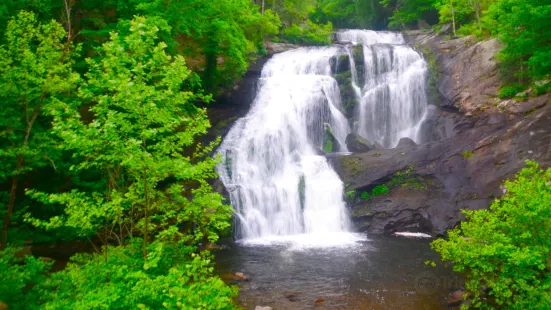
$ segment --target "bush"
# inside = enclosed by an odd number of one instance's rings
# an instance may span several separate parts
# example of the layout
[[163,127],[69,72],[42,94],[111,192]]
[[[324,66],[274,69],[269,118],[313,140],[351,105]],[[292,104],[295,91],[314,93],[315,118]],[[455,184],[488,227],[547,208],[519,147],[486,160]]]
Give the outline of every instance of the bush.
[[462,157],[466,159],[467,159],[473,156],[473,152],[469,151],[466,151],[462,153]]
[[519,92],[523,91],[524,87],[520,85],[510,85],[508,86],[502,87],[499,91],[498,97],[502,99],[511,98],[515,97]]
[[212,274],[213,270],[210,253],[193,254],[194,247],[156,242],[149,245],[149,259],[145,262],[141,245],[143,241],[135,238],[129,245],[122,247],[105,247],[103,253],[75,255],[65,270],[55,273],[39,287],[45,309],[176,309],[234,309],[233,300],[237,293],[237,288],[224,285],[222,280]]
[[282,37],[290,43],[298,44],[313,45],[327,45],[331,44],[331,38],[333,31],[333,27],[330,22],[325,25],[313,23],[309,19],[307,23],[301,26],[294,24],[289,28],[285,29],[283,32]]
[[464,274],[466,281],[465,286],[473,308],[493,309],[551,309],[551,169],[543,170],[534,162],[528,161],[527,166],[516,176],[516,180],[504,182],[507,192],[501,199],[496,199],[488,210],[464,211],[466,219],[459,227],[449,231],[449,240],[439,239],[432,243],[432,247],[441,255],[443,260],[453,263],[453,269]]
[[38,308],[38,303],[39,293],[34,289],[29,289],[41,283],[45,280],[45,275],[51,264],[43,262],[31,256],[19,259],[17,253],[21,250],[14,248],[8,248],[0,253],[0,301],[4,302],[11,310],[26,309],[34,309]]
[[360,198],[365,200],[366,199],[373,199],[374,197],[387,194],[389,191],[389,189],[387,185],[385,184],[381,184],[376,186],[372,189],[371,193],[367,192],[362,192]]

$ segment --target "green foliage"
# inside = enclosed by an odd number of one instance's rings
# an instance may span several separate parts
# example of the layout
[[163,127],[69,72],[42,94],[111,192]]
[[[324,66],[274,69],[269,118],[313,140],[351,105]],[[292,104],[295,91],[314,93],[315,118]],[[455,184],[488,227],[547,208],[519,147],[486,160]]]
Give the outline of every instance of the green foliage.
[[345,193],[345,194],[348,200],[351,201],[355,199],[356,195],[356,191],[354,190],[350,190],[346,192]]
[[498,97],[502,99],[511,98],[515,97],[519,92],[523,91],[524,87],[522,85],[514,84],[516,85],[505,86],[501,88],[500,88],[499,92]]
[[325,25],[320,25],[316,24],[309,20],[306,23],[300,26],[294,23],[290,28],[285,29],[282,34],[282,38],[291,43],[297,44],[316,45],[329,45],[331,42],[331,36],[333,32],[333,27],[330,21]]
[[496,26],[495,33],[497,33],[501,41],[506,44],[505,48],[501,51],[500,56],[501,60],[505,67],[513,71],[518,78],[522,81],[527,78],[536,79],[548,75],[551,70],[551,30],[551,5],[548,1],[532,0],[521,1],[507,0],[498,0],[489,8],[489,13],[496,22]]
[[38,300],[40,295],[39,291],[33,288],[37,284],[42,283],[46,278],[46,273],[49,269],[51,263],[45,263],[31,256],[27,256],[24,258],[19,258],[17,254],[21,249],[8,247],[5,251],[0,251],[0,286],[0,301],[4,302],[11,310],[38,309],[39,307]]
[[236,288],[227,286],[217,277],[213,276],[212,257],[207,253],[193,254],[193,248],[172,244],[155,242],[149,245],[150,260],[145,261],[141,251],[141,240],[133,240],[130,244],[123,247],[106,247],[101,254],[77,254],[63,271],[55,273],[38,287],[41,293],[41,300],[44,309],[190,309],[234,309],[232,298],[238,293]]
[[388,193],[390,189],[389,188],[386,184],[382,184],[375,186],[371,191],[371,193],[367,192],[362,192],[360,198],[364,200],[370,200],[378,196],[384,195]]
[[462,153],[462,157],[466,159],[467,159],[473,156],[473,152],[469,151],[466,151]]
[[28,173],[38,168],[51,165],[56,169],[55,162],[60,156],[57,139],[50,134],[49,111],[58,104],[64,95],[74,89],[80,77],[71,70],[71,46],[65,43],[65,31],[61,25],[53,21],[43,24],[39,24],[35,15],[27,12],[22,12],[8,23],[4,39],[6,43],[0,47],[0,98],[2,105],[0,112],[0,163],[3,168],[0,172],[0,184],[10,181],[11,188],[9,197],[5,196],[6,201],[0,202],[0,210],[4,215],[1,248],[6,244],[7,229],[15,208],[18,183]]
[[526,168],[517,174],[516,179],[505,182],[506,194],[493,202],[489,210],[465,211],[466,219],[459,227],[449,231],[448,240],[438,239],[432,243],[432,247],[441,255],[443,260],[452,262],[455,271],[463,273],[466,278],[465,287],[469,294],[468,298],[472,300],[471,307],[486,309],[496,308],[503,309],[551,309],[551,169],[543,170],[534,162],[529,161]]
[[390,17],[388,27],[392,29],[400,29],[407,28],[407,25],[418,20],[424,19],[425,14],[432,10],[436,10],[439,0],[382,0],[381,2],[385,7],[393,9],[394,14]]
[[[51,194],[30,191],[33,197],[45,203],[65,205],[65,215],[53,217],[47,221],[30,219],[35,225],[49,229],[67,226],[77,230],[85,237],[97,232],[104,242],[110,239],[122,243],[125,238],[140,234],[147,240],[150,234],[162,239],[178,238],[193,243],[207,238],[213,242],[217,240],[218,233],[228,228],[231,208],[223,204],[221,195],[214,193],[205,179],[215,177],[214,167],[219,161],[208,156],[215,144],[204,147],[198,144],[192,156],[185,156],[182,149],[194,146],[196,137],[205,133],[210,126],[205,110],[193,106],[196,100],[211,100],[209,96],[180,90],[190,74],[181,56],[171,57],[165,52],[166,44],[158,40],[156,21],[138,16],[131,24],[128,36],[122,37],[115,32],[99,51],[99,60],[88,59],[90,68],[79,91],[80,100],[94,103],[88,110],[96,116],[92,122],[83,122],[77,109],[60,101],[51,112],[54,116],[54,132],[63,139],[65,149],[83,160],[73,168],[82,173],[101,172],[100,188],[76,188],[68,192]],[[195,223],[194,228],[178,229],[177,223]],[[159,184],[171,177],[176,181],[162,189]]]
[[390,191],[389,190],[388,186],[384,184],[379,184],[381,185],[378,185],[372,190],[371,195],[373,197],[386,194]]
[[263,38],[277,34],[280,26],[279,17],[270,10],[266,10],[263,16],[259,11],[259,7],[248,0],[226,0],[210,1],[196,0],[180,1],[148,0],[137,4],[136,9],[139,13],[164,18],[173,29],[173,35],[180,40],[191,41],[179,51],[186,56],[200,62],[200,66],[196,69],[202,71],[202,75],[208,90],[213,91],[219,87],[232,84],[245,73],[250,63],[255,60],[256,53],[263,48]]
[[317,22],[325,23],[330,22],[337,28],[366,28],[370,29],[377,28],[384,28],[384,19],[387,17],[379,0],[319,0],[315,12],[311,13],[311,18]]
[[285,28],[290,28],[294,24],[301,24],[305,22],[311,14],[315,11],[318,0],[265,0],[265,6],[279,16],[284,27]]
[[324,133],[322,150],[326,153],[334,152],[333,151],[334,147],[334,143],[336,140],[329,124],[324,124]]

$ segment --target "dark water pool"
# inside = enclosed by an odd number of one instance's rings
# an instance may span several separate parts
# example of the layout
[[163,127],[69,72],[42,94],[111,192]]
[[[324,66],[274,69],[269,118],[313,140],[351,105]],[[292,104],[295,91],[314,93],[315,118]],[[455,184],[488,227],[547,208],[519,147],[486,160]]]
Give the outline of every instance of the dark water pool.
[[275,310],[286,309],[447,309],[446,299],[449,292],[461,286],[461,280],[440,262],[436,267],[424,265],[427,260],[438,261],[438,255],[429,248],[430,241],[395,237],[378,237],[358,242],[353,246],[325,248],[297,247],[288,244],[247,246],[235,244],[231,244],[229,249],[217,253],[217,267],[220,273],[235,272],[243,272],[249,277],[248,281],[238,283],[240,290],[238,302],[245,309],[254,309],[256,305],[271,306]]

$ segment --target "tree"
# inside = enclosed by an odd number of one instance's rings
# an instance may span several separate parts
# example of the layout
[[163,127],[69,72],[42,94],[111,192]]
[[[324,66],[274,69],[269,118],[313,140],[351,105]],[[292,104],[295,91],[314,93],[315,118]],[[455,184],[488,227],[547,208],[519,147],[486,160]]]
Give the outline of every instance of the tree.
[[182,45],[180,51],[183,55],[199,64],[195,69],[202,72],[202,79],[207,90],[213,92],[225,86],[232,85],[245,73],[250,63],[254,61],[257,53],[264,50],[263,42],[264,38],[278,33],[280,22],[278,17],[270,10],[265,10],[264,14],[259,13],[259,7],[249,0],[230,0],[208,1],[199,0],[179,1],[149,0],[136,4],[136,10],[148,16],[157,16],[166,20],[173,28],[173,34]]
[[8,230],[16,202],[20,178],[33,169],[47,165],[55,165],[54,160],[58,155],[56,138],[50,134],[50,117],[49,112],[61,99],[65,95],[74,89],[79,79],[78,75],[72,71],[71,51],[72,47],[64,42],[66,34],[62,26],[54,21],[44,24],[38,24],[35,14],[22,12],[8,23],[5,38],[6,44],[0,47],[0,97],[3,105],[0,111],[0,162],[3,168],[0,174],[0,183],[9,182],[9,193],[6,203],[0,204],[7,207],[4,212],[0,249],[5,248],[8,241]]
[[441,255],[443,260],[453,263],[453,269],[466,275],[466,287],[472,307],[477,308],[489,309],[497,307],[501,309],[551,309],[551,169],[543,170],[534,162],[527,162],[527,167],[517,174],[516,179],[505,182],[506,194],[500,199],[495,200],[489,210],[465,211],[466,219],[459,227],[449,231],[448,240],[438,239],[432,243],[432,247]]
[[396,29],[405,28],[408,23],[422,19],[426,13],[432,10],[435,10],[440,1],[441,0],[382,0],[381,3],[386,7],[393,9],[394,12],[391,18],[388,27]]
[[83,236],[98,235],[105,245],[112,240],[123,246],[128,238],[143,237],[143,258],[148,259],[148,244],[153,240],[180,241],[187,244],[195,244],[201,241],[216,241],[219,233],[225,231],[229,226],[231,207],[222,203],[222,197],[213,191],[205,179],[215,177],[214,168],[218,160],[208,156],[216,143],[204,147],[196,143],[195,138],[205,133],[210,126],[205,109],[196,108],[195,102],[210,101],[210,96],[188,91],[182,88],[190,74],[181,55],[173,57],[165,52],[166,44],[158,39],[158,33],[169,26],[157,18],[136,17],[131,23],[127,35],[123,37],[116,33],[98,50],[99,58],[87,60],[90,68],[79,91],[79,98],[89,105],[94,118],[88,122],[83,121],[78,110],[65,102],[58,102],[52,112],[55,116],[54,130],[63,140],[63,148],[82,160],[73,168],[83,173],[93,174],[99,172],[98,186],[91,188],[76,188],[68,192],[50,194],[31,191],[33,197],[45,203],[65,205],[65,214],[46,221],[30,219],[35,225],[51,229],[65,226],[74,228]]
[[489,6],[488,13],[496,22],[492,25],[495,27],[494,32],[502,42],[506,44],[505,48],[500,52],[500,59],[504,67],[510,75],[515,75],[520,83],[532,80],[543,78],[551,72],[551,31],[551,5],[548,1],[534,0],[519,1],[509,0],[499,0]]

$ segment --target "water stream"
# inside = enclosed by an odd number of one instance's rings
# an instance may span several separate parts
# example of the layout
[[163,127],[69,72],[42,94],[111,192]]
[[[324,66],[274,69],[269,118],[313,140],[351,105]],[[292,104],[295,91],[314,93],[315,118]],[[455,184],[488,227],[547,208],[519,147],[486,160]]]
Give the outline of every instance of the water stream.
[[305,240],[305,235],[312,238],[306,242],[324,241],[341,236],[343,240],[335,240],[337,244],[352,239],[345,233],[351,230],[343,199],[343,184],[324,156],[319,155],[326,131],[324,127],[329,125],[342,150],[346,151],[345,138],[350,131],[348,121],[342,112],[339,89],[336,80],[331,76],[330,59],[342,51],[339,47],[322,48],[302,48],[275,55],[263,69],[256,98],[247,116],[237,121],[224,140],[219,151],[225,158],[219,170],[221,178],[230,193],[232,205],[236,211],[237,225],[236,237],[251,242],[262,242],[296,238],[291,236],[303,235],[295,239]]

